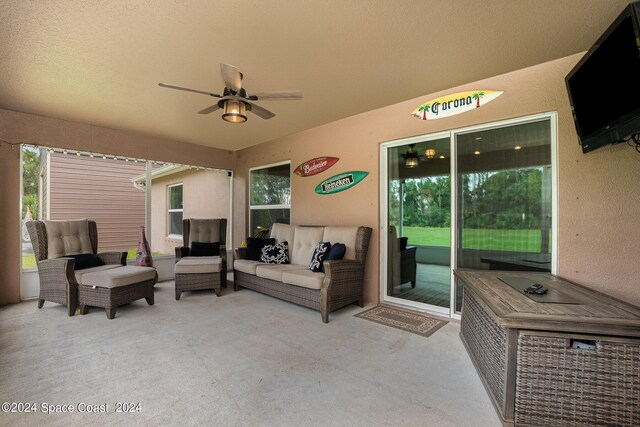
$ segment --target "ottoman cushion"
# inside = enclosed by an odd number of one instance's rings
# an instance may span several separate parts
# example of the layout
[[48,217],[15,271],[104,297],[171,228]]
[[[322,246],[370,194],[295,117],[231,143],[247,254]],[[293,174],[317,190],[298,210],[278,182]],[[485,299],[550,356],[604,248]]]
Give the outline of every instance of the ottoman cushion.
[[221,271],[222,267],[222,260],[219,256],[203,257],[185,257],[175,264],[174,271],[176,273],[190,274],[199,273],[216,273]]
[[155,279],[156,275],[156,270],[152,267],[126,266],[121,266],[117,268],[86,273],[81,276],[82,285],[95,286],[107,288],[113,288]]
[[82,280],[83,276],[88,273],[92,273],[106,270],[119,268],[123,266],[119,264],[108,264],[86,269],[78,270],[74,271],[74,273],[76,280],[79,284],[85,284]]

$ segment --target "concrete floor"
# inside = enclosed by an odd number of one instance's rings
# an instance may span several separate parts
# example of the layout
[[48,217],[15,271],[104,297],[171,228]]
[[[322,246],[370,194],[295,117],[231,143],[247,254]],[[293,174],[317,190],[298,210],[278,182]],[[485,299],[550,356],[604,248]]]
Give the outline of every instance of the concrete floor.
[[[0,308],[0,402],[35,403],[36,413],[0,413],[0,425],[64,425],[73,424],[128,425],[313,426],[499,426],[499,420],[458,336],[459,324],[451,322],[428,339],[353,316],[364,310],[354,305],[331,314],[330,324],[321,323],[320,313],[244,289],[235,293],[228,287],[219,299],[212,292],[184,293],[181,301],[174,301],[173,281],[157,284],[154,307],[141,300],[119,309],[115,320],[107,320],[104,310],[94,309],[84,316],[66,317],[65,308],[49,302],[39,311],[34,300]],[[41,411],[49,405],[72,405],[75,414],[45,414]],[[108,405],[108,413],[77,413],[87,405]],[[117,402],[139,403],[132,413],[115,413]]]

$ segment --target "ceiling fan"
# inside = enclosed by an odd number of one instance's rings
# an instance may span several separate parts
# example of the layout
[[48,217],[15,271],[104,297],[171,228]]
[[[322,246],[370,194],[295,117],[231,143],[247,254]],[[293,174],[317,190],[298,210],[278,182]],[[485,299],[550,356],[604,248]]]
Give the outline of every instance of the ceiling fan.
[[414,150],[414,144],[410,144],[408,150],[405,154],[401,154],[401,156],[405,161],[405,167],[410,168],[414,168],[418,167],[418,165],[420,158],[419,154]]
[[[410,144],[408,149],[406,153],[400,155],[405,162],[405,168],[414,168],[418,167],[419,162],[423,160],[430,161],[436,156],[436,150],[433,148],[426,148],[424,155],[424,160],[422,157],[415,149],[415,144]],[[441,154],[439,158],[444,160],[445,156]]]
[[224,121],[235,123],[241,123],[247,120],[246,112],[249,111],[261,118],[266,120],[275,116],[274,113],[254,103],[253,101],[264,100],[302,100],[302,93],[298,90],[255,93],[248,95],[246,91],[242,86],[243,75],[238,68],[232,65],[221,63],[220,68],[225,85],[222,95],[205,91],[178,86],[170,84],[159,83],[159,86],[174,89],[207,95],[221,99],[217,103],[206,108],[198,112],[200,114],[208,114],[219,109],[225,109],[222,117]]

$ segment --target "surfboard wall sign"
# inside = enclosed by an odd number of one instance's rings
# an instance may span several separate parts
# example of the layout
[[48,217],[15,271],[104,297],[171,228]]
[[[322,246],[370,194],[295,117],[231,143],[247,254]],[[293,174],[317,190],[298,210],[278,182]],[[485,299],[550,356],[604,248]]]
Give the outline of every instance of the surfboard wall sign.
[[471,111],[482,106],[487,104],[501,95],[504,91],[490,90],[472,90],[448,95],[431,100],[417,107],[412,113],[413,116],[422,120],[431,120],[444,118]]
[[356,185],[368,175],[368,172],[360,171],[350,171],[333,176],[323,181],[315,187],[315,192],[318,194],[324,195],[337,193],[349,189]]
[[320,173],[328,169],[338,162],[339,158],[333,157],[318,157],[307,161],[299,165],[293,172],[299,176],[304,177],[312,176]]

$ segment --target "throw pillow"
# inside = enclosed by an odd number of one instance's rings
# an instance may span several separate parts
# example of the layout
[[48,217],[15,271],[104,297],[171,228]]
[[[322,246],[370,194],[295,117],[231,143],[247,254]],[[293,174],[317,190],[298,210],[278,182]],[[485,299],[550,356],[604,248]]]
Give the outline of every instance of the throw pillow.
[[85,254],[67,255],[63,257],[70,258],[74,258],[75,260],[74,270],[80,270],[100,266],[104,264],[96,254],[90,253],[83,253]]
[[327,257],[329,250],[331,246],[330,242],[319,242],[316,246],[310,263],[308,268],[313,272],[322,272],[322,264]]
[[246,241],[247,241],[246,259],[249,260],[260,261],[261,252],[262,248],[266,245],[275,245],[275,238],[263,238],[247,237]]
[[[346,245],[341,243],[334,243],[331,247],[325,261],[334,260],[342,260],[346,252]],[[324,262],[321,267],[321,271],[324,272]]]
[[220,256],[220,242],[204,243],[206,242],[192,242],[191,247],[190,256],[200,257],[199,256]]
[[262,248],[261,253],[260,261],[265,263],[280,264],[289,264],[288,247],[288,242],[284,241],[275,245],[266,245]]

